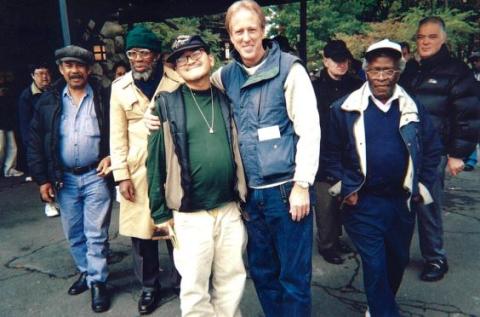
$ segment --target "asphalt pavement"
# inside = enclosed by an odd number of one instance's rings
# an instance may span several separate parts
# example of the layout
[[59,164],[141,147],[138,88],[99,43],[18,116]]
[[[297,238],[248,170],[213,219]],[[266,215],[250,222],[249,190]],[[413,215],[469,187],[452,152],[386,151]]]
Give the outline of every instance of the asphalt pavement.
[[[108,287],[112,295],[112,304],[110,310],[101,314],[93,313],[90,308],[90,292],[75,296],[69,296],[66,291],[76,278],[76,272],[62,230],[59,218],[46,218],[36,184],[22,182],[23,178],[1,178],[0,185],[0,317],[21,316],[49,317],[64,316],[110,316],[127,317],[138,316],[137,303],[140,293],[140,286],[133,275],[129,238],[118,235],[118,203],[114,205],[110,230],[111,257]],[[480,316],[480,165],[472,172],[465,172],[456,178],[447,178],[444,217],[445,245],[448,255],[450,270],[443,280],[436,282],[423,282],[419,279],[422,263],[416,233],[411,248],[411,260],[397,297],[403,316]],[[313,309],[312,315],[330,317],[363,316],[366,306],[366,300],[362,285],[362,273],[359,256],[355,253],[347,255],[344,265],[333,265],[326,263],[314,250],[312,287]],[[160,256],[163,299],[157,309],[151,316],[180,316],[179,299],[170,289],[170,274],[171,266],[165,244],[160,242]],[[252,282],[249,278],[241,305],[243,316],[250,317],[263,316]]]

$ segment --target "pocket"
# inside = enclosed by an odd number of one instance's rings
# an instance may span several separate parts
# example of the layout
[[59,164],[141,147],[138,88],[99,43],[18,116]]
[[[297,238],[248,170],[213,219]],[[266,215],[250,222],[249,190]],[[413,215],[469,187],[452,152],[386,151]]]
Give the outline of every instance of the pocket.
[[84,125],[84,134],[91,137],[98,138],[100,137],[100,133],[99,128],[98,121],[96,117],[97,116],[93,116],[89,115],[87,120],[85,120]]
[[287,176],[293,172],[295,166],[294,158],[295,154],[294,145],[294,135],[284,135],[277,139],[267,140],[259,142],[257,148],[257,152],[260,174],[265,179],[277,178],[283,176]]

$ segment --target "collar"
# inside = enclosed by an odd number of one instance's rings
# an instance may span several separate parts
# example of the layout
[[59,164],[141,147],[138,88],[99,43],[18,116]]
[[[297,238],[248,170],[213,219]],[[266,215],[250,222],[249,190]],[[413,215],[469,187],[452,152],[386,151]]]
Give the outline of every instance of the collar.
[[390,108],[393,101],[399,99],[399,93],[397,87],[395,87],[393,95],[388,99],[386,103],[384,103],[375,97],[371,91],[371,90],[368,84],[366,93],[369,94],[369,98],[371,98],[373,102],[380,110],[384,112],[388,112]]
[[[93,90],[91,86],[87,82],[87,85],[85,91],[85,96],[82,98],[85,98],[93,96]],[[68,88],[66,85],[62,92],[62,96],[72,98],[72,97]]]
[[[341,109],[345,111],[350,111],[363,112],[368,106],[370,98],[372,94],[369,88],[368,82],[365,82],[361,87],[349,95],[341,105]],[[389,100],[394,101],[392,100],[398,99],[400,112],[403,114],[408,113],[419,113],[415,102],[407,93],[402,87],[397,84],[395,88],[393,96]]]
[[450,59],[450,54],[448,49],[446,45],[444,44],[443,44],[438,52],[430,57],[429,57],[425,59],[421,59],[419,63],[422,68],[426,68],[429,69],[438,66],[438,64],[442,64],[446,62]]
[[35,82],[32,82],[31,87],[32,96],[33,95],[40,94],[44,92],[36,86]]

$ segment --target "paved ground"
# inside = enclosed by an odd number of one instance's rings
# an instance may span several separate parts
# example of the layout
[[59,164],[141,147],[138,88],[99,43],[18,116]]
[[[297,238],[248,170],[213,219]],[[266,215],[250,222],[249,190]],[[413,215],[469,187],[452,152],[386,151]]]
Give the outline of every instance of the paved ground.
[[[59,218],[47,219],[44,215],[42,205],[39,201],[36,186],[31,183],[21,183],[21,179],[0,179],[0,316],[36,316],[98,316],[90,311],[90,296],[88,292],[77,296],[69,296],[65,292],[75,279],[75,270],[61,228]],[[450,271],[442,281],[434,283],[425,283],[418,280],[421,263],[416,236],[412,245],[412,260],[398,295],[398,301],[404,316],[480,316],[480,166],[476,171],[462,174],[459,178],[447,182],[447,202],[444,218],[446,248],[449,255]],[[313,259],[313,315],[331,317],[342,316],[362,316],[365,309],[365,298],[362,288],[362,277],[357,254],[350,255],[344,265],[334,266],[326,263],[315,253]],[[139,316],[136,307],[140,289],[131,272],[130,240],[117,235],[118,205],[115,205],[110,232],[113,254],[109,284],[113,296],[111,309],[100,316]],[[161,260],[164,291],[164,300],[152,316],[179,316],[179,300],[169,289],[169,266],[166,248],[161,244]],[[247,288],[241,305],[244,316],[263,316],[251,281],[248,279]]]

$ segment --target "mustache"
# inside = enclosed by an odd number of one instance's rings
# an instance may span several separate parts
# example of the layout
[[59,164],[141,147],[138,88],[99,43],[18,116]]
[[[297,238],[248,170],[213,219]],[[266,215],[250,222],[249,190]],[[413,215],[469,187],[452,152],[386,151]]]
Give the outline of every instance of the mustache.
[[69,79],[82,79],[83,77],[79,74],[73,74],[69,76]]

